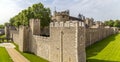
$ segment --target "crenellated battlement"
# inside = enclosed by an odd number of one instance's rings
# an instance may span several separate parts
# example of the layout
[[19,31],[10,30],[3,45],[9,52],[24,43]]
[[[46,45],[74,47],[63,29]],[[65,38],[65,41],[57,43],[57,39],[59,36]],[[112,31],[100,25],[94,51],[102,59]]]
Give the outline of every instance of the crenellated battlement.
[[54,15],[58,16],[65,15],[69,15],[69,14],[61,12],[56,12],[56,14]]
[[30,23],[34,23],[32,22],[36,23],[40,22],[40,19],[30,19]]
[[30,19],[30,25],[29,23],[32,33],[32,34],[36,35],[40,35],[40,19]]
[[[49,27],[50,33],[49,37],[46,37],[40,36],[41,32],[40,25],[40,20],[38,19],[30,19],[30,26],[20,26],[18,31],[15,32],[9,31],[9,27],[5,27],[7,28],[5,30],[9,32],[6,32],[7,38],[12,38],[15,43],[18,44],[20,52],[21,51],[26,52],[30,52],[35,54],[36,55],[46,59],[47,60],[49,60],[51,62],[85,62],[86,60],[85,47],[89,46],[100,40],[101,40],[112,34],[118,33],[118,29],[116,28],[112,28],[108,27],[104,28],[83,28],[86,27],[85,22],[77,21],[78,20],[74,20],[60,21],[62,20],[55,22],[51,22],[50,25],[50,29]],[[92,22],[87,21],[90,22],[87,24],[92,25]]]
[[67,10],[65,11],[59,12],[55,12],[55,15],[58,16],[65,15],[69,16],[69,11]]
[[52,22],[50,23],[50,27],[77,27],[77,26],[81,27],[85,27],[85,26],[84,22],[78,21],[67,21],[65,22]]

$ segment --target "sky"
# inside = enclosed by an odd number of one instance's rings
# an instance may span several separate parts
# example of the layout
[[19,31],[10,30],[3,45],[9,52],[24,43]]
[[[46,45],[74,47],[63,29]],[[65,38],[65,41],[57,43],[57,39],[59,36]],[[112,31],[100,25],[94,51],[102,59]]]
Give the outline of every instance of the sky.
[[103,21],[112,19],[117,20],[115,19],[120,19],[120,0],[0,0],[0,24],[4,24],[5,22],[9,22],[9,19],[16,15],[22,10],[26,9],[27,8],[33,4],[38,3],[40,2],[44,4],[45,7],[49,7],[53,13],[54,9],[55,11],[55,6],[56,8],[56,10],[59,11],[70,10],[70,15],[73,16],[77,17],[79,13],[82,14],[87,17],[91,18],[91,17],[95,19],[95,21]]

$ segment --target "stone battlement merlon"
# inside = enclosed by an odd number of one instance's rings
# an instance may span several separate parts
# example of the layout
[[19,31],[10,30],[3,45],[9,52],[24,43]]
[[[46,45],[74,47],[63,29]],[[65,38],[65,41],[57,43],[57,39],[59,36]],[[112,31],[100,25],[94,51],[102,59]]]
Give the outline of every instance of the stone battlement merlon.
[[77,26],[81,27],[85,27],[85,26],[84,22],[78,21],[67,21],[65,22],[52,22],[50,23],[50,27],[77,27]]
[[33,35],[40,35],[40,19],[30,19],[30,21],[29,25]]
[[69,14],[65,13],[58,12],[54,15],[60,16],[61,15],[68,15],[69,17]]
[[65,15],[69,16],[69,10],[65,10],[67,11],[57,12],[55,12],[55,15],[58,16]]
[[40,22],[40,19],[30,19],[30,23],[34,22],[35,23]]

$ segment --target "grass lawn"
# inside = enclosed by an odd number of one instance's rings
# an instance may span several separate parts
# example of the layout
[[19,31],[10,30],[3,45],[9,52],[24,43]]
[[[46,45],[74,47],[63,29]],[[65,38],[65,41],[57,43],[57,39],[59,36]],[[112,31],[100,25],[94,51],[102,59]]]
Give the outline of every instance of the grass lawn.
[[16,50],[18,51],[25,57],[29,60],[31,61],[29,62],[48,62],[48,61],[40,57],[33,54],[20,52],[18,48],[18,46],[19,45],[13,44],[16,45]]
[[26,58],[32,62],[48,62],[48,61],[35,55],[33,54],[26,53],[22,53]]
[[0,35],[0,38],[5,38],[5,35]]
[[[0,35],[0,38],[5,38],[5,35]],[[0,42],[7,42],[7,40],[1,41],[0,39]]]
[[111,36],[110,36],[107,38],[106,38],[103,40],[94,44],[89,47],[86,48],[87,62],[120,62],[120,34],[116,34]]
[[0,47],[0,62],[13,62],[9,55],[8,54],[8,53],[4,47]]

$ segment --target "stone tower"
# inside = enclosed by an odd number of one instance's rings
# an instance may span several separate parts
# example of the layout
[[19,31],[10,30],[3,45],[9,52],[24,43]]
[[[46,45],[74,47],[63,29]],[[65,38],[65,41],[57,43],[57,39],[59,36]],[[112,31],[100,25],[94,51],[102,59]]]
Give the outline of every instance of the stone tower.
[[9,24],[6,24],[5,28],[4,29],[6,38],[10,38],[10,33],[9,28]]
[[30,25],[31,31],[33,35],[40,35],[40,20],[38,19],[30,19]]
[[64,22],[51,22],[50,27],[50,40],[51,38],[50,47],[50,57],[49,55],[50,62],[86,62],[85,53],[85,37],[84,39],[85,35],[84,32],[85,32],[83,27],[80,27],[82,23],[77,21],[68,21]]
[[94,19],[92,18],[86,18],[84,21],[84,23],[88,26],[86,27],[91,27],[94,23]]
[[60,12],[54,11],[54,14],[52,18],[53,21],[59,21],[57,22],[63,21],[64,21],[64,22],[69,20],[69,10],[64,11]]

